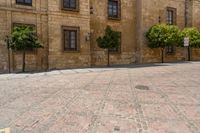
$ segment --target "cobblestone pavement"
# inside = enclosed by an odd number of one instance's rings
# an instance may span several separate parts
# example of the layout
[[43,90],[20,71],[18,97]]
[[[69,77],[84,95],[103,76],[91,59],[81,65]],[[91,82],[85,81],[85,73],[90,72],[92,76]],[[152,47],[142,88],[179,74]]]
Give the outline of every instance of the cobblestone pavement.
[[8,74],[0,75],[0,129],[10,128],[11,133],[200,133],[200,62],[191,62],[189,63],[165,64],[161,66],[157,65],[145,67],[137,67],[133,68],[131,66],[115,68],[81,69],[54,71],[45,73],[29,74]]

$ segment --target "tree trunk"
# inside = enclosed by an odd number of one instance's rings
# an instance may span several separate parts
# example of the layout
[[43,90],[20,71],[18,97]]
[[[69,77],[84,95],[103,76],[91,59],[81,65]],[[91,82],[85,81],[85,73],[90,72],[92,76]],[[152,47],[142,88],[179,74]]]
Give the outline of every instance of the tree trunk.
[[164,48],[161,48],[161,52],[162,56],[161,54],[161,60],[163,64],[164,62]]
[[10,73],[11,72],[10,67],[10,49],[8,47],[8,72]]
[[25,72],[25,50],[24,48],[23,53],[22,66],[22,72]]
[[188,47],[188,61],[191,61],[191,56],[190,47]]
[[107,65],[109,68],[110,66],[110,52],[108,48],[107,53],[107,62],[108,60]]

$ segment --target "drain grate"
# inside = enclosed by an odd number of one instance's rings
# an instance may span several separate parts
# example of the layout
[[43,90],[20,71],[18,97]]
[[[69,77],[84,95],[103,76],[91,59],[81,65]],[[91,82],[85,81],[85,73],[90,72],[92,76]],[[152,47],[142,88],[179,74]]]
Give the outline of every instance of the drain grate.
[[137,85],[135,88],[139,90],[149,90],[149,87],[144,85]]

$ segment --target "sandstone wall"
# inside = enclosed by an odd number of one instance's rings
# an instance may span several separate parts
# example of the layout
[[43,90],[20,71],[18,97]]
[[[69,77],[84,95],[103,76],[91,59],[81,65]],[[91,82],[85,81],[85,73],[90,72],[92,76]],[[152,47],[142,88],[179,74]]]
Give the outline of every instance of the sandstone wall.
[[[80,7],[79,12],[67,11],[65,11],[61,10],[61,5],[60,0],[56,0],[52,1],[48,1],[48,8],[49,9],[48,14],[48,25],[49,31],[48,35],[49,39],[49,69],[72,68],[70,67],[89,67],[90,65],[90,42],[85,40],[86,36],[90,33],[90,18],[89,1],[87,0],[80,0]],[[63,50],[62,33],[62,26],[71,26],[80,27],[80,51],[76,52],[66,52]]]
[[104,34],[104,29],[105,29],[107,25],[109,25],[115,30],[121,32],[121,52],[111,54],[110,58],[111,64],[127,64],[135,62],[135,48],[136,44],[135,40],[136,36],[135,31],[135,14],[136,16],[135,9],[136,4],[135,0],[121,0],[121,19],[117,20],[114,20],[108,19],[107,0],[100,0],[102,1],[96,0],[91,0],[90,3],[92,5],[90,5],[93,10],[93,14],[91,14],[91,26],[92,38],[91,43],[92,61],[92,65],[105,65],[107,62],[107,51],[106,51],[97,47],[96,39]]
[[[137,41],[138,46],[137,47],[137,61],[141,63],[156,62],[160,62],[161,58],[161,54],[159,49],[149,49],[147,46],[147,42],[145,36],[145,34],[151,26],[152,26],[159,23],[159,15],[160,17],[160,22],[162,23],[166,23],[166,17],[167,19],[166,12],[166,8],[168,7],[172,7],[177,9],[177,24],[180,29],[184,28],[185,22],[185,0],[181,0],[177,1],[171,0],[165,1],[167,0],[160,0],[160,4],[157,0],[150,0],[152,1],[146,0],[142,0],[137,3],[138,5],[137,10],[138,14],[137,18],[137,25],[139,30],[137,31],[139,38]],[[176,48],[176,52],[172,54],[165,54],[165,61],[170,62],[175,61],[184,60],[184,51],[180,49],[182,48]]]
[[[200,1],[198,0],[193,0],[193,17],[192,15],[193,19],[193,26],[197,27],[199,30],[200,32]],[[199,61],[200,59],[200,50],[198,49],[192,49],[192,60],[198,61],[197,60]]]
[[7,30],[7,23],[6,16],[7,18],[6,13],[6,11],[0,11],[0,19],[1,17],[0,22],[0,30],[1,28],[0,33],[0,72],[2,71],[6,71],[8,67],[8,63],[7,65],[8,60],[6,44],[5,44],[4,40],[6,36]]
[[[4,13],[0,17],[3,18],[4,22],[0,22],[1,26],[2,26],[0,32],[0,33],[4,33],[3,34],[1,41],[5,38],[5,36],[10,34],[12,30],[15,23],[26,24],[30,24],[35,26],[38,35],[45,48],[44,49],[36,50],[29,52],[27,52],[26,59],[26,70],[38,70],[45,69],[47,66],[46,54],[47,36],[47,29],[46,25],[47,21],[47,16],[46,12],[47,8],[47,1],[45,2],[41,0],[33,0],[33,6],[27,6],[19,5],[15,4],[15,0],[4,0],[0,1],[0,11]],[[22,60],[22,53],[19,51],[13,51],[12,50],[10,59],[11,65],[11,70],[15,72],[21,70]],[[6,63],[6,71],[7,69],[8,71],[8,66],[7,49],[6,51],[4,46],[4,49],[0,49],[4,52],[1,52],[1,56],[5,57],[4,61],[5,63],[1,63],[0,66],[3,64],[4,68]],[[0,43],[0,47],[1,47],[6,43]],[[37,4],[40,3],[41,1],[41,4]]]
[[[106,65],[107,61],[107,51],[106,51],[97,47],[96,39],[104,34],[104,30],[108,24],[115,30],[121,32],[121,52],[111,54],[110,58],[111,64],[149,63],[150,62],[160,62],[160,49],[155,49],[153,50],[148,48],[145,36],[146,31],[153,25],[159,23],[159,15],[161,23],[166,23],[166,7],[172,7],[177,9],[177,24],[182,30],[186,23],[185,19],[187,15],[188,20],[186,24],[196,26],[200,31],[200,3],[198,0],[188,1],[188,13],[185,17],[185,0],[138,0],[121,0],[121,18],[118,20],[114,20],[108,19],[107,0],[80,0],[79,7],[80,5],[79,11],[76,12],[72,11],[64,11],[61,7],[61,0],[33,0],[33,6],[24,6],[15,4],[15,0],[1,0],[0,3],[0,68],[0,72],[8,70],[8,52],[4,40],[6,36],[10,34],[14,23],[32,24],[35,25],[38,35],[43,44],[44,48],[28,52],[26,58],[27,70],[35,70],[56,69],[80,67],[86,67],[100,65]],[[76,52],[66,52],[63,50],[62,31],[62,26],[76,27],[80,27],[80,51]],[[175,53],[171,54],[165,54],[165,61],[169,62],[185,60],[187,51],[183,48],[176,48]],[[11,52],[11,67],[13,71],[18,71],[21,69],[22,55],[19,51],[17,52]],[[200,60],[200,49],[191,49],[192,56],[192,60]],[[86,41],[86,36],[91,35],[91,39]]]

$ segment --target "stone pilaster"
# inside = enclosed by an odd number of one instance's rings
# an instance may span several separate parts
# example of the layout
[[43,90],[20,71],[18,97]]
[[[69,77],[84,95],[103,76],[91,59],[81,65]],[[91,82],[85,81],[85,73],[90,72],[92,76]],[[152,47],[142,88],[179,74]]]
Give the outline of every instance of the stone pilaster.
[[135,31],[137,36],[136,39],[136,63],[141,63],[142,61],[142,56],[141,58],[142,50],[142,41],[143,43],[142,28],[143,28],[142,25],[142,20],[143,22],[142,18],[143,14],[142,13],[142,4],[143,0],[136,0],[136,29],[135,27],[136,31]]
[[185,0],[185,27],[192,27],[192,26],[193,20],[192,22],[193,16],[192,18],[193,10],[193,0]]

